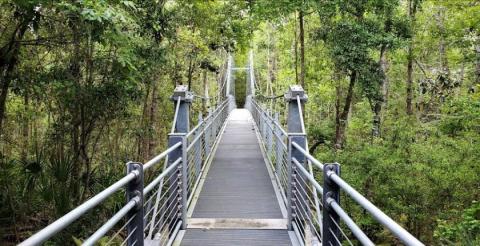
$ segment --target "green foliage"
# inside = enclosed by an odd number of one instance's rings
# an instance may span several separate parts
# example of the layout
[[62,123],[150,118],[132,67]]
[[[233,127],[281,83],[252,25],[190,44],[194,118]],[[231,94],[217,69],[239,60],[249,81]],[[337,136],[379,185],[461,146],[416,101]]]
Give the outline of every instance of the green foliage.
[[442,132],[451,136],[458,137],[470,137],[480,132],[480,104],[479,95],[478,93],[475,95],[471,95],[457,99],[453,100],[449,100],[444,106],[442,112],[447,115],[445,119],[443,119],[439,127]]
[[[218,102],[218,89],[226,53],[247,48],[251,31],[244,16],[248,11],[247,3],[242,1],[163,1],[92,0],[70,1],[31,0],[19,1],[0,1],[0,93],[6,100],[0,107],[6,109],[0,125],[0,190],[0,203],[9,205],[0,207],[0,242],[17,243],[117,180],[124,174],[124,163],[128,161],[145,161],[167,145],[165,136],[169,131],[173,112],[169,98],[176,84],[190,84],[193,91],[200,95],[205,92],[203,77],[205,71],[211,106]],[[124,201],[122,194],[117,194],[48,243],[55,244],[78,243],[116,211]],[[193,106],[198,112],[199,104],[196,100]]]
[[[314,154],[320,160],[327,163],[336,161],[342,164],[342,176],[389,215],[428,245],[448,244],[465,245],[476,245],[474,230],[466,237],[466,224],[477,223],[460,214],[472,206],[472,201],[479,201],[478,178],[480,172],[478,147],[480,139],[479,93],[465,93],[474,81],[478,54],[474,49],[478,36],[478,5],[470,1],[368,1],[307,1],[305,24],[306,36],[306,87],[309,98],[305,114],[310,145],[319,144]],[[273,86],[275,95],[283,93],[295,80],[295,71],[298,67],[298,11],[295,0],[288,3],[281,1],[259,2],[257,13],[270,22],[261,24],[255,34],[256,68],[260,91],[265,94],[272,66],[268,62],[273,52],[277,58],[277,81]],[[342,205],[376,243],[390,245],[397,240],[362,210],[346,197],[342,197]],[[336,115],[341,113],[348,83],[352,71],[358,72],[357,81],[346,132],[347,140],[343,149],[335,149]],[[405,114],[407,47],[412,42],[415,59],[413,69],[415,114],[411,116]],[[445,12],[446,51],[450,69],[449,77],[440,72],[438,23],[435,15],[443,8]],[[381,82],[385,79],[388,83],[388,94],[381,116],[381,137],[372,137],[373,102],[382,100]],[[383,45],[387,50],[388,71],[384,74],[379,63],[379,55]],[[431,90],[427,93],[422,93],[422,81],[429,77],[439,89]],[[417,3],[417,13],[415,21],[408,18],[408,3]],[[426,105],[430,97],[436,100],[435,104]],[[269,106],[280,111],[284,109],[278,106]],[[449,78],[441,83],[439,77]],[[456,232],[450,237],[446,231]]]
[[433,235],[443,243],[450,245],[478,245],[480,242],[480,203],[474,200],[472,204],[469,208],[467,208],[462,212],[460,221],[456,222],[448,222],[444,220],[438,220],[438,226]]
[[[297,82],[299,74],[299,14],[304,18],[305,42],[306,88],[309,98],[305,113],[310,146],[317,144],[315,155],[324,162],[339,161],[342,165],[342,176],[388,214],[428,244],[478,245],[479,221],[478,191],[480,128],[480,97],[478,93],[466,93],[478,84],[480,5],[474,1],[392,0],[276,1],[106,0],[99,1],[3,0],[0,4],[0,92],[7,91],[4,122],[0,127],[0,201],[0,242],[16,243],[112,183],[124,174],[124,163],[129,160],[144,161],[166,146],[164,136],[169,132],[173,109],[168,99],[175,85],[188,83],[197,95],[209,94],[211,105],[217,104],[227,53],[236,53],[235,60],[238,66],[246,65],[248,48],[254,49],[259,94],[281,95],[288,86]],[[124,203],[122,193],[104,203],[49,243],[82,243],[80,241]],[[397,242],[390,234],[345,197],[342,203],[366,232],[378,243]],[[356,81],[347,123],[345,144],[341,150],[334,146],[339,123],[336,117],[341,113],[349,79],[355,74]],[[413,45],[414,115],[405,115],[407,45]],[[372,121],[375,103],[382,103],[380,136],[372,137]],[[237,102],[242,106],[245,76],[239,73],[236,78]],[[443,71],[439,45],[443,42],[450,71]],[[268,106],[273,110],[281,110],[283,104],[278,100]],[[380,52],[386,52],[387,70],[380,63]],[[418,7],[415,19],[409,12],[408,4]],[[192,108],[198,112],[202,107],[196,100]],[[99,244],[109,240],[107,235]]]

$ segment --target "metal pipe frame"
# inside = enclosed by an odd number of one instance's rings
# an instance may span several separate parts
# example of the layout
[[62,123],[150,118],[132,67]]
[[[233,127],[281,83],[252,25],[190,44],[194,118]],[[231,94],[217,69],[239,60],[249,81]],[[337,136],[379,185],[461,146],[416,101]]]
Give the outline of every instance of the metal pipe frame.
[[112,195],[135,179],[140,176],[140,172],[138,170],[134,170],[104,190],[88,200],[79,206],[55,221],[26,240],[19,244],[22,246],[39,245],[47,240],[57,233],[61,231],[74,222],[80,217]]
[[323,194],[323,189],[320,185],[315,179],[313,175],[312,175],[300,164],[296,158],[292,158],[292,160],[293,162],[302,173],[310,182],[316,190],[318,192],[321,194]]
[[[328,178],[330,179],[350,196],[362,207],[368,211],[374,218],[388,229],[403,242],[408,245],[424,245],[383,213],[344,181],[336,174],[328,170]],[[251,99],[252,110],[252,114],[263,138],[267,143],[271,134],[281,141],[282,137],[278,133],[279,129],[283,135],[287,133],[275,118],[262,108],[254,98]],[[329,209],[341,218],[345,223],[355,237],[364,245],[371,245],[371,241],[340,206],[334,199],[327,197],[328,203],[324,204],[324,210]],[[295,169],[308,179],[316,191],[323,195],[323,187],[318,183],[313,175],[295,158],[289,154],[289,159],[295,164]],[[299,152],[312,164],[316,167],[325,172],[325,165],[312,156],[306,149],[301,147],[297,142],[291,142],[292,148]],[[301,117],[300,120],[303,124],[302,99],[297,95],[293,98],[299,111],[296,113]],[[291,168],[287,170],[288,179],[287,184],[290,185],[293,180],[290,176]],[[291,188],[287,188],[287,202],[292,198],[292,194],[288,194]],[[292,215],[291,208],[287,207],[289,210],[289,221],[291,221]],[[305,130],[304,125],[298,134],[302,134]],[[276,146],[280,141],[273,141],[272,146]],[[336,235],[334,241],[338,240],[341,235]],[[329,228],[325,228],[322,233],[329,230]],[[272,161],[271,156],[268,155],[269,161]],[[288,133],[291,135],[298,135],[294,133]],[[280,179],[276,172],[277,179]],[[287,152],[291,153],[291,149]]]
[[157,184],[158,184],[177,167],[180,162],[181,164],[182,158],[180,157],[175,161],[158,176],[144,188],[143,193],[145,197]]
[[366,245],[371,246],[375,245],[358,226],[350,217],[340,206],[336,201],[330,198],[327,198],[327,205],[331,207],[339,216],[345,223],[355,237],[359,240],[362,245]]
[[388,229],[406,245],[413,245],[418,246],[425,245],[399,225],[362,195],[358,192],[341,178],[332,171],[327,171],[327,176],[340,187],[354,200],[363,208],[369,212],[377,221],[383,225]]
[[137,198],[133,199],[129,202],[113,216],[94,233],[87,239],[81,244],[87,246],[93,245],[99,240],[110,230],[123,218],[140,202],[140,197],[135,197]]
[[175,150],[181,146],[181,144],[180,142],[170,147],[166,150],[152,159],[145,163],[143,167],[144,171],[148,169],[149,169],[156,164],[161,160],[168,156],[171,152]]
[[302,152],[303,155],[316,166],[319,168],[323,171],[324,168],[324,164],[323,164],[312,156],[310,153],[296,143],[292,143],[293,147],[301,152]]

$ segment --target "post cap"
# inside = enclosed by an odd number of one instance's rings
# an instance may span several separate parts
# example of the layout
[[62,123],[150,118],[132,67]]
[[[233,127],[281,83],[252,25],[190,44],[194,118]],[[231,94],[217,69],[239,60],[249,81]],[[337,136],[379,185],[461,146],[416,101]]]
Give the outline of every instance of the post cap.
[[171,98],[172,101],[177,101],[179,97],[181,101],[182,100],[186,102],[191,102],[193,99],[193,93],[188,90],[188,86],[184,85],[178,85],[174,90],[174,92]]
[[308,98],[302,86],[298,85],[291,85],[289,88],[288,92],[284,95],[286,101],[289,101],[296,100],[297,96],[299,96],[299,97],[302,102],[306,102]]

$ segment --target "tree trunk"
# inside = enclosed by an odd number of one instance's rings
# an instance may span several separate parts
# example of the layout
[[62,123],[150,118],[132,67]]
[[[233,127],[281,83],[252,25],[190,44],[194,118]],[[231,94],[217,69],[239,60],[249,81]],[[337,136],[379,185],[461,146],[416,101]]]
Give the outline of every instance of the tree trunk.
[[337,90],[337,101],[338,99],[337,108],[336,130],[335,149],[341,149],[345,141],[345,132],[348,122],[348,118],[354,94],[354,86],[356,81],[357,73],[356,71],[353,71],[350,76],[350,80],[347,94],[344,105],[343,110],[340,114],[338,113],[340,109],[339,101],[340,94]]
[[79,28],[79,22],[73,19],[70,25],[73,34],[72,38],[73,46],[72,56],[70,59],[69,75],[71,80],[76,82],[75,88],[76,94],[74,99],[77,103],[71,109],[70,113],[72,117],[71,122],[71,142],[73,158],[72,161],[73,165],[70,183],[70,189],[75,199],[74,203],[78,202],[81,198],[80,189],[80,174],[82,170],[80,159],[81,152],[80,139],[81,135],[80,131],[81,123],[81,74],[80,64],[81,56],[81,36]]
[[192,86],[193,74],[195,69],[194,62],[193,63],[194,58],[192,56],[189,61],[188,74],[187,73],[188,89],[190,91],[194,91],[192,90]]
[[413,42],[412,40],[408,47],[407,64],[407,87],[406,91],[407,91],[406,102],[407,108],[406,106],[406,111],[408,115],[413,115],[413,103],[412,105],[413,97],[413,47]]
[[271,24],[270,28],[272,33],[271,32],[270,41],[270,64],[269,68],[270,86],[270,92],[269,92],[273,97],[274,93],[273,88],[276,83],[277,75],[277,53],[276,49],[275,26]]
[[208,78],[207,69],[204,69],[203,74],[203,83],[204,97],[202,100],[202,113],[204,116],[207,115],[208,111],[209,104],[208,101],[208,89],[209,91],[208,84]]
[[[341,134],[340,129],[340,125],[341,119],[340,121],[341,109],[341,100],[342,92],[341,87],[339,82],[337,82],[337,84],[335,87],[336,92],[335,107],[335,146],[334,144],[335,149],[340,149],[340,146],[337,146],[337,143],[341,142],[340,139]],[[309,152],[312,153],[314,152]]]
[[146,93],[144,98],[143,105],[141,121],[140,125],[141,127],[141,131],[138,137],[137,154],[137,159],[140,160],[145,161],[145,151],[147,147],[148,139],[147,141],[148,131],[148,113],[149,115],[148,108],[150,95],[153,82],[149,84],[148,84],[146,89]]
[[0,94],[0,136],[2,135],[3,131],[3,120],[5,116],[6,112],[6,103],[10,85],[11,75],[15,66],[15,61],[10,61],[10,62],[7,67],[5,72],[3,78],[0,78],[2,81],[1,89]]
[[380,56],[380,61],[379,61],[382,73],[384,77],[383,78],[380,85],[381,89],[381,95],[382,97],[380,101],[375,99],[373,109],[374,117],[373,115],[372,137],[380,137],[381,133],[382,111],[387,102],[388,95],[389,81],[387,74],[388,70],[387,49],[386,45],[383,45],[381,49]]
[[442,6],[438,11],[435,17],[436,17],[436,22],[439,33],[440,38],[439,43],[439,57],[442,71],[448,76],[450,74],[448,60],[446,52],[447,47],[446,46],[446,32],[444,22],[445,14],[445,10]]
[[22,126],[22,130],[23,144],[21,154],[21,160],[25,161],[28,159],[29,139],[29,115],[28,117],[29,111],[29,92],[25,90],[24,99],[24,109]]
[[146,151],[148,159],[152,157],[154,154],[153,152],[155,148],[157,143],[156,139],[156,133],[157,131],[155,125],[156,127],[156,114],[158,106],[157,93],[158,88],[156,83],[153,84],[151,103],[150,106],[149,124],[152,130],[148,136],[149,141],[148,142],[147,151]]
[[300,10],[299,15],[299,32],[300,52],[300,84],[306,91],[305,82],[305,77],[306,73],[305,68],[305,47],[304,28],[304,14],[303,10]]
[[13,72],[18,60],[18,56],[20,48],[20,42],[23,38],[30,22],[33,17],[29,15],[23,17],[23,18],[17,26],[11,37],[9,42],[7,44],[0,48],[0,81],[1,85],[0,98],[0,136],[2,135],[3,125],[3,120],[5,116],[6,110],[6,103],[8,95]]
[[475,45],[476,59],[476,67],[475,71],[476,77],[475,82],[478,87],[480,84],[480,37],[477,36],[477,44]]
[[[406,94],[407,92],[406,99],[406,113],[409,115],[413,115],[413,68],[414,56],[413,51],[414,47],[413,34],[412,37],[409,43],[408,49],[407,60],[407,77]],[[408,9],[409,17],[411,24],[411,29],[413,29],[415,22],[415,17],[417,8],[418,0],[409,0],[408,5]]]
[[294,34],[294,40],[293,45],[294,57],[295,75],[295,84],[299,85],[299,80],[298,63],[298,42],[297,29],[297,25],[295,25]]
[[[277,67],[276,54],[277,56],[276,47],[276,37],[275,39],[276,27],[271,23],[269,23],[268,42],[268,58],[267,56],[268,62],[268,72],[267,89],[265,94],[269,96],[274,96],[274,88],[276,84],[277,72]],[[274,104],[274,100],[270,100],[269,105],[270,110],[273,111]]]
[[[88,148],[91,134],[94,128],[94,122],[88,119],[86,115],[88,110],[86,105],[82,103],[81,112],[81,135],[80,145],[82,166],[85,167],[84,187],[80,201],[82,201],[87,197],[89,189],[88,188],[90,183],[91,175],[91,159],[88,153]],[[91,30],[89,30],[87,41],[87,47],[85,60],[86,78],[86,86],[91,86],[94,81],[94,64],[93,60],[94,52],[94,43],[92,37]]]

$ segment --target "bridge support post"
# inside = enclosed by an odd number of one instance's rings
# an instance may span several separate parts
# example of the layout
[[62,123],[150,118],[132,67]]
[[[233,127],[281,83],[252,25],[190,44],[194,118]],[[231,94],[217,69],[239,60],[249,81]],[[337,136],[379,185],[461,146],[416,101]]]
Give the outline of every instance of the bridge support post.
[[[288,176],[287,199],[288,223],[288,229],[293,231],[293,221],[297,218],[299,223],[302,216],[297,215],[303,211],[307,211],[306,208],[297,208],[303,204],[304,204],[306,200],[305,194],[297,191],[301,190],[300,186],[304,186],[307,185],[296,182],[296,177],[303,174],[296,171],[295,165],[293,162],[293,158],[294,158],[305,167],[307,167],[306,157],[300,151],[293,147],[293,142],[305,149],[306,147],[306,136],[304,130],[302,111],[303,106],[307,99],[303,89],[301,86],[291,86],[289,90],[285,95],[285,99],[288,104],[288,116],[287,120],[288,138],[288,157],[287,172]],[[307,187],[303,187],[303,190],[307,190]],[[304,199],[304,201],[298,201],[298,199]]]
[[[193,94],[188,90],[188,86],[180,85],[175,88],[174,93],[171,99],[175,104],[176,109],[175,113],[174,132],[177,133],[188,133],[190,125],[190,106],[193,99]],[[176,104],[179,103],[179,105]]]
[[340,205],[340,189],[338,185],[330,179],[329,173],[333,172],[339,176],[340,176],[340,166],[337,162],[332,164],[325,164],[323,174],[324,179],[323,184],[323,212],[322,229],[323,227],[322,236],[322,245],[324,246],[328,245],[339,246],[338,242],[335,238],[340,238],[340,232],[338,227],[339,223],[339,217],[337,213],[332,209],[330,205],[331,201],[335,201]]
[[[168,145],[171,147],[179,142],[183,143],[180,147],[173,151],[168,155],[168,165],[170,165],[180,158],[182,158],[181,164],[179,164],[176,172],[169,177],[170,186],[176,186],[176,189],[173,189],[169,192],[176,193],[171,195],[171,202],[175,203],[178,202],[177,207],[173,207],[172,209],[178,209],[178,213],[172,213],[172,216],[177,216],[182,222],[181,229],[186,229],[187,225],[187,210],[188,188],[188,174],[187,144],[188,146],[186,135],[189,131],[190,123],[189,124],[190,114],[190,105],[193,99],[193,94],[189,91],[187,86],[180,85],[175,88],[174,93],[170,100],[176,103],[175,122],[175,132],[169,135]],[[166,218],[166,220],[171,219],[169,223],[176,222],[175,218]],[[175,227],[175,225],[170,225],[170,227]]]
[[135,216],[129,224],[128,222],[127,229],[128,235],[132,235],[127,240],[127,246],[135,245],[144,246],[144,216],[143,199],[144,177],[143,166],[141,163],[133,162],[127,162],[127,174],[128,174],[134,171],[138,172],[136,179],[129,183],[126,190],[126,195],[127,203],[135,200],[135,207],[128,213],[127,218],[131,218]]

